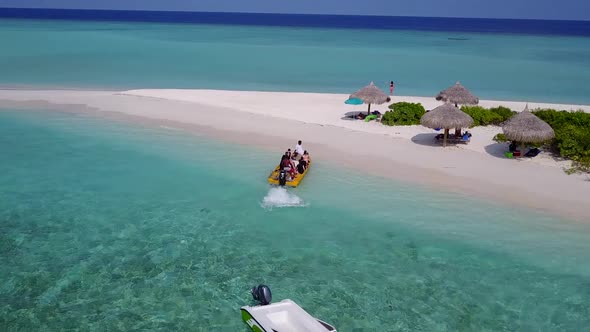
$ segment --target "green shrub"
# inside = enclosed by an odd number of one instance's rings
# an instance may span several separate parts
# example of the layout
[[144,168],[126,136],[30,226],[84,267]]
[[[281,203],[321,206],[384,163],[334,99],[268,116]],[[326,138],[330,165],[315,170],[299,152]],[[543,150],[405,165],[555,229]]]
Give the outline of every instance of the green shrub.
[[571,124],[580,127],[590,128],[590,114],[582,111],[571,112],[567,111],[559,111],[552,109],[541,109],[532,111],[534,114],[546,122],[554,128],[554,130]]
[[505,137],[506,136],[502,133],[499,133],[495,136],[494,136],[493,140],[499,143],[508,142],[510,141]]
[[391,126],[396,125],[415,125],[420,124],[420,118],[425,114],[425,110],[423,106],[419,103],[398,102],[391,105],[388,107],[392,110],[386,112],[383,116],[381,120],[383,124]]
[[514,115],[517,113],[506,107],[500,106],[498,107],[491,108],[488,110],[494,113],[495,113],[501,117],[502,117],[502,122],[506,121]]
[[483,107],[479,106],[462,106],[461,110],[470,115],[474,120],[474,126],[500,125],[511,117],[517,113],[510,109],[502,106],[487,109]]
[[[499,133],[493,137],[493,139],[495,142],[502,143],[512,142],[511,140],[507,139],[505,135],[503,133]],[[547,144],[545,143],[527,143],[526,146],[531,147],[540,148],[545,145]]]
[[553,148],[561,157],[573,160],[573,167],[570,173],[578,171],[583,172],[590,172],[590,114],[580,111],[576,112],[560,111],[552,109],[533,110],[534,114],[549,124],[555,130],[555,138],[553,142]]
[[480,106],[462,106],[461,110],[469,115],[473,118],[474,122],[474,126],[479,126],[498,125],[503,122],[503,117],[496,113],[490,110]]

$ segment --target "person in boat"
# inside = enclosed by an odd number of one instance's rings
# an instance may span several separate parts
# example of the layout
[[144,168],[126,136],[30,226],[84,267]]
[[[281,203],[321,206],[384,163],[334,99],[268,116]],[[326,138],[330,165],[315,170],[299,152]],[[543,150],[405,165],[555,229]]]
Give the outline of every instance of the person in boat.
[[299,174],[298,169],[298,165],[301,158],[301,156],[296,152],[294,152],[291,158],[292,167],[293,167],[297,174],[298,172]]
[[290,151],[286,151],[281,157],[281,161],[279,163],[280,166],[282,164],[284,159],[289,159],[290,161],[291,157]]
[[303,156],[304,150],[302,146],[302,142],[303,141],[299,140],[297,145],[296,146],[294,150],[297,154],[301,156],[302,154]]
[[280,165],[281,169],[285,169],[291,167],[290,157],[285,153],[282,157]]
[[303,173],[304,173],[307,167],[307,162],[303,159],[301,159],[298,164],[297,167],[298,173],[302,174]]
[[292,155],[291,160],[294,166],[297,167],[298,163],[302,156],[295,151]]
[[290,147],[285,153],[285,155],[289,156],[287,157],[290,158],[291,158],[292,154]]
[[285,160],[286,154],[286,153],[282,155],[281,154],[281,158],[279,164],[279,166],[282,170],[282,165],[284,158]]
[[307,151],[305,150],[303,154],[302,159],[303,160],[307,163],[305,164],[308,165],[310,160],[309,157],[309,155]]
[[291,159],[285,154],[282,159],[280,166],[280,169],[284,170],[287,172],[293,177],[295,174],[296,169],[295,168],[291,161]]

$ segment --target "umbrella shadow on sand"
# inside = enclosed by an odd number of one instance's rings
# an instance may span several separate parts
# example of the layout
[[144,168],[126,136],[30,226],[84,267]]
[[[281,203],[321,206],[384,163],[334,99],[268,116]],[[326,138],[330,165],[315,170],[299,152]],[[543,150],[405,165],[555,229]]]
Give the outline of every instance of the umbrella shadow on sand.
[[[505,153],[509,151],[509,145],[508,141],[503,143],[493,143],[488,145],[483,148],[490,155],[502,159],[508,159]],[[541,148],[539,154],[556,162],[562,162],[567,159],[565,159],[551,152]],[[527,160],[533,158],[538,158],[538,156],[533,156],[533,157],[524,155],[526,156],[511,159],[516,161]],[[525,151],[530,149],[527,148]]]
[[414,136],[411,139],[412,142],[421,145],[425,146],[438,147],[443,145],[438,143],[436,143],[435,138],[438,133],[434,132],[432,133],[421,133]]
[[358,115],[362,113],[366,113],[367,112],[359,111],[352,111],[350,112],[346,112],[342,118],[340,119],[345,120],[352,120],[350,121],[359,120],[355,118]]
[[507,159],[507,158],[504,153],[508,151],[508,144],[506,143],[493,143],[484,147],[484,150],[490,155],[499,158],[503,159]]
[[[364,121],[364,119],[357,119],[356,116],[360,114],[365,115],[366,115],[366,111],[353,111],[349,112],[346,112],[343,117],[340,118],[343,120],[362,121]],[[383,114],[382,112],[378,110],[375,110],[372,112],[379,111],[382,116]]]

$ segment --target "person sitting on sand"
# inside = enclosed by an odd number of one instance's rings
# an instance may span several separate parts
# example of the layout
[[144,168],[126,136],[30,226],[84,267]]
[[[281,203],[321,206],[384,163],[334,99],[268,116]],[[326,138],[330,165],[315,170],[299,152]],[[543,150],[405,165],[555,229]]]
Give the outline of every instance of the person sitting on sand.
[[517,142],[513,141],[512,141],[509,146],[509,151],[511,152],[515,152],[517,149]]

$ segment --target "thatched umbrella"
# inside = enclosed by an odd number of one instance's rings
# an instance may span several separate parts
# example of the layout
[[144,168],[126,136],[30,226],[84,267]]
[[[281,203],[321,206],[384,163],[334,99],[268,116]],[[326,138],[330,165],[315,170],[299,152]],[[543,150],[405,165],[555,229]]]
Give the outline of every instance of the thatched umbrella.
[[468,90],[457,81],[456,84],[442,91],[436,96],[436,100],[442,101],[455,104],[456,107],[458,104],[467,105],[475,105],[479,103],[479,98],[475,96]]
[[383,104],[390,101],[391,99],[377,87],[376,87],[372,81],[369,85],[361,89],[350,95],[350,98],[357,98],[363,100],[364,104],[368,104],[368,115],[370,115],[371,104]]
[[505,136],[509,140],[521,143],[521,153],[524,153],[524,143],[540,143],[545,142],[555,137],[555,133],[551,126],[530,112],[527,105],[523,111],[515,115],[505,122],[502,128]]
[[446,103],[426,113],[421,117],[420,122],[423,126],[435,129],[444,128],[444,138],[443,145],[446,146],[449,129],[454,128],[466,128],[473,125],[473,120],[470,116],[451,104]]

